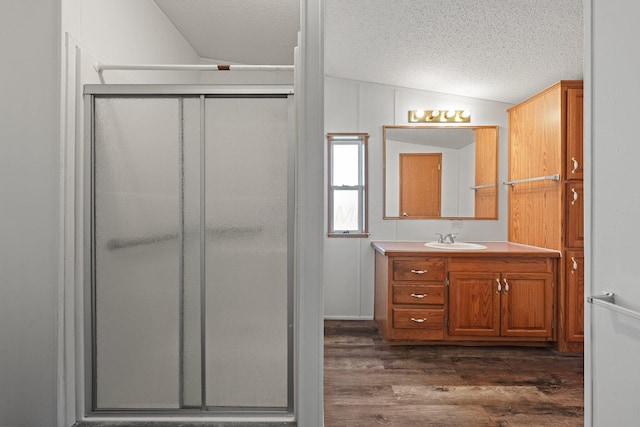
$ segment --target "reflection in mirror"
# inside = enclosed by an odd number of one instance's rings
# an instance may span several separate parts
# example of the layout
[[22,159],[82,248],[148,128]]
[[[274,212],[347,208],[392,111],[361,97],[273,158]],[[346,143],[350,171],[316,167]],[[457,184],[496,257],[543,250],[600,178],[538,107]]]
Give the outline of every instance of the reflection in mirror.
[[384,164],[384,193],[385,219],[497,219],[498,147],[498,126],[383,126]]

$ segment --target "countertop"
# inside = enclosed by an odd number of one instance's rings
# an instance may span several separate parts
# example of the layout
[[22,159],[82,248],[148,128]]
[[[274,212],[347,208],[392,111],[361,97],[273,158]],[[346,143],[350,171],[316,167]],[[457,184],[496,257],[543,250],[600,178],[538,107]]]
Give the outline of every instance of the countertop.
[[478,257],[502,255],[517,256],[538,256],[542,255],[554,258],[558,258],[562,255],[559,251],[508,242],[471,242],[487,246],[487,249],[479,250],[461,250],[439,249],[430,248],[425,246],[423,241],[418,242],[398,241],[374,241],[370,243],[376,251],[386,256],[420,256],[431,255],[465,257]]

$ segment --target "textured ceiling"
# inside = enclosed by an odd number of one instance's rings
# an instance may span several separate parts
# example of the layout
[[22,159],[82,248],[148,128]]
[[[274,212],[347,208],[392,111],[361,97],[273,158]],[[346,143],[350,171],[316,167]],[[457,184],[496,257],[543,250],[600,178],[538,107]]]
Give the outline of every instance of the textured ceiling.
[[461,0],[437,1],[403,0],[326,0],[326,55],[325,74],[334,76],[514,103],[518,102],[561,79],[581,79],[583,74],[583,0]]
[[[583,0],[452,0],[444,1],[416,0],[325,0],[325,74],[331,76],[506,102],[516,103],[562,79],[583,79]],[[299,26],[299,0],[155,0],[201,57],[250,64],[291,64]]]

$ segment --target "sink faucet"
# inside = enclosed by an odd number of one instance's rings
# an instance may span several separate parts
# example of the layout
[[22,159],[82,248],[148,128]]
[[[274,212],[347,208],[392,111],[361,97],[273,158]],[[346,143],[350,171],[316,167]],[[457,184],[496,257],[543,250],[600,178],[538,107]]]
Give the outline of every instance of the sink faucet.
[[443,241],[444,243],[448,243],[451,244],[455,243],[455,239],[456,235],[455,233],[449,233],[444,236]]
[[439,236],[438,241],[438,243],[442,243],[451,244],[455,243],[455,241],[456,233],[451,233],[447,234],[443,237],[444,236],[440,233],[434,233]]

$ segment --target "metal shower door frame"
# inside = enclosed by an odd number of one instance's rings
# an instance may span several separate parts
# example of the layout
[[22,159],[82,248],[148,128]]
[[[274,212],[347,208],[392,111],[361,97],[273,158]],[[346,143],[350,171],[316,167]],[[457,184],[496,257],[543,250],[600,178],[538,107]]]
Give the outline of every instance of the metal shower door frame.
[[[82,347],[84,366],[79,372],[84,390],[79,392],[79,401],[83,401],[85,417],[112,417],[119,419],[126,417],[142,418],[152,416],[211,418],[222,417],[226,419],[240,417],[262,422],[267,421],[294,421],[294,334],[296,326],[294,322],[294,258],[296,123],[293,85],[255,85],[221,86],[199,85],[136,85],[84,85],[84,114],[85,130],[83,164],[83,251],[84,255],[83,276],[83,305],[82,322],[84,343]],[[287,140],[287,319],[287,406],[282,408],[256,408],[250,407],[214,408],[206,406],[205,370],[201,370],[202,408],[170,409],[96,409],[96,326],[95,311],[96,307],[95,286],[95,152],[95,101],[96,97],[115,98],[119,97],[168,98],[199,98],[201,123],[200,136],[200,148],[204,146],[205,131],[204,116],[204,104],[206,98],[287,98],[288,121]],[[204,178],[204,152],[200,152],[200,244],[201,274],[200,278],[201,306],[205,304],[204,298],[205,276],[202,271],[204,267]],[[205,329],[201,326],[201,362],[205,365]],[[205,309],[200,309],[201,325],[204,325]]]

